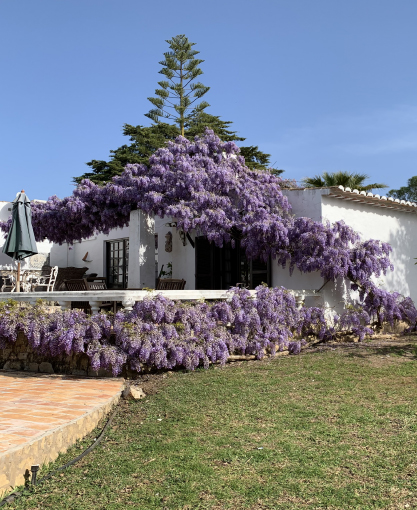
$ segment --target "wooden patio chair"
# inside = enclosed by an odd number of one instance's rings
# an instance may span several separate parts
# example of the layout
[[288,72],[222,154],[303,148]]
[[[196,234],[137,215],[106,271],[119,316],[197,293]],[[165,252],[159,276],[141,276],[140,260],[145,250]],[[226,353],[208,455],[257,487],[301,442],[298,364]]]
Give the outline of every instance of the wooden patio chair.
[[184,279],[171,279],[165,278],[167,279],[160,279],[158,280],[156,290],[184,290],[186,282]]
[[[89,281],[85,278],[81,279],[64,280],[66,290],[71,291],[79,291],[102,290],[107,290],[105,281]],[[91,309],[90,305],[88,301],[71,301],[71,309],[77,308],[78,309],[83,309],[87,313],[91,313]],[[106,308],[113,307],[113,303],[108,301],[103,301],[100,306],[100,308]]]
[[59,267],[56,282],[54,287],[55,291],[61,291],[66,290],[66,287],[64,281],[67,280],[79,279],[84,277],[84,275],[88,269],[87,267],[80,268],[76,267]]

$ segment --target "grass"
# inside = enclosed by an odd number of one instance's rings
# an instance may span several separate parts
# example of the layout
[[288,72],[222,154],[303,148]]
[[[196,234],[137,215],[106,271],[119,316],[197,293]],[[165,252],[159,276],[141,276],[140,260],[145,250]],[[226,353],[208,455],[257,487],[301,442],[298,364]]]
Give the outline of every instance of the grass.
[[[29,496],[24,497],[7,507],[15,509],[72,509],[77,510],[170,509],[252,509],[390,509],[417,508],[417,420],[416,341],[397,347],[338,348],[260,362],[250,362],[188,373],[176,373],[166,378],[159,392],[143,401],[124,403],[108,435],[95,451],[74,466],[40,486]],[[58,460],[55,467],[78,454],[84,444],[79,444]]]

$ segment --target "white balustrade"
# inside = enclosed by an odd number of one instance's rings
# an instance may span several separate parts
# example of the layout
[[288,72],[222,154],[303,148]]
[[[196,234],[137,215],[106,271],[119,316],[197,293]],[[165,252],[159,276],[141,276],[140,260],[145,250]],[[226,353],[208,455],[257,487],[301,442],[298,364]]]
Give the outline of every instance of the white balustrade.
[[[167,298],[174,300],[196,301],[201,300],[231,300],[231,292],[224,290],[156,290],[148,291],[127,289],[125,290],[73,291],[33,292],[28,293],[6,292],[0,293],[0,301],[12,300],[34,304],[40,299],[50,302],[58,302],[63,310],[67,310],[71,308],[71,302],[89,301],[92,313],[98,313],[102,302],[121,302],[123,306],[126,310],[131,310],[136,302],[142,300],[147,297],[154,297],[157,295],[162,295]],[[306,297],[317,297],[321,295],[313,290],[290,290],[289,292],[294,295],[298,308],[302,306]],[[249,291],[253,297],[256,294],[255,290]]]

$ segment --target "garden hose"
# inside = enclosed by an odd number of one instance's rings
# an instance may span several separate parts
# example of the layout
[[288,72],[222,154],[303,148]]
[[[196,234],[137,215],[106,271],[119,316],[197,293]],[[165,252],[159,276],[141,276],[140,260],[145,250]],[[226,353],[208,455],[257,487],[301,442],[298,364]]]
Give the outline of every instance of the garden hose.
[[[75,458],[47,475],[37,480],[37,472],[39,469],[38,465],[31,466],[32,477],[31,484],[33,486],[39,485],[52,477],[59,472],[66,469],[80,460],[93,450],[100,443],[118,411],[119,407],[117,405],[102,430],[100,434],[88,448]],[[31,491],[27,487],[23,490],[12,493],[0,501],[0,507],[13,502],[18,498],[22,496],[31,494]]]

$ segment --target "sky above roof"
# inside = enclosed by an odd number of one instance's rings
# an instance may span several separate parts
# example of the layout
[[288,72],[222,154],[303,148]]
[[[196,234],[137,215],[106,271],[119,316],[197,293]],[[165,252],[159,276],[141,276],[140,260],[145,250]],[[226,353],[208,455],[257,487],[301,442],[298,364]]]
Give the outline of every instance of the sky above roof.
[[226,0],[202,3],[193,1],[83,0],[60,1],[52,0],[1,0],[0,5],[0,62],[2,73],[0,93],[1,200],[11,200],[23,187],[31,198],[45,199],[54,194],[63,197],[73,192],[72,178],[89,170],[85,163],[93,159],[108,159],[109,151],[129,142],[122,134],[123,123],[149,125],[151,121],[143,115],[152,107],[148,101],[161,77],[159,61],[168,47],[165,40],[179,34],[187,34],[204,60],[202,82],[212,88],[205,97],[211,105],[207,112],[233,122],[233,128],[246,138],[245,145],[256,145],[270,155],[275,167],[285,169],[284,177],[300,180],[304,177],[341,170],[369,174],[371,182],[383,182],[394,188],[405,185],[408,178],[417,174],[417,68],[415,64],[417,4],[414,0],[352,0],[345,2],[330,0]]

